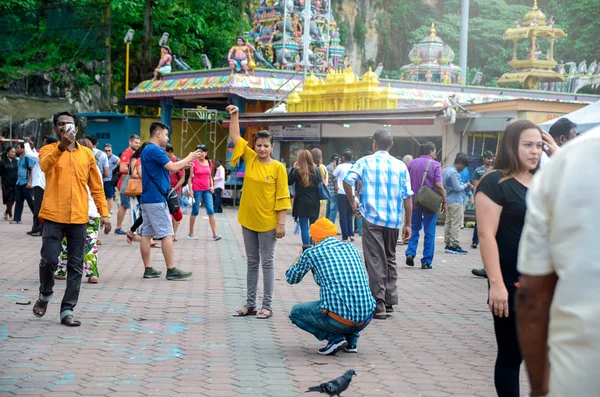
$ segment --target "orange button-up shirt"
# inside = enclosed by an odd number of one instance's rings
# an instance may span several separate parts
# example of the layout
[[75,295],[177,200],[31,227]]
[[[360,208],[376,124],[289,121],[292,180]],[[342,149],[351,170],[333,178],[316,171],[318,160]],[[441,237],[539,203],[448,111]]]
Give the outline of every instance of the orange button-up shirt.
[[108,208],[105,197],[101,177],[95,162],[94,156],[91,150],[76,143],[74,149],[70,152],[66,150],[62,152],[58,149],[59,142],[42,147],[39,153],[41,170],[45,173],[46,185],[43,201],[39,214],[40,218],[58,223],[71,224],[84,224],[88,222],[88,192],[86,186],[89,186],[90,192],[101,216],[108,216]]

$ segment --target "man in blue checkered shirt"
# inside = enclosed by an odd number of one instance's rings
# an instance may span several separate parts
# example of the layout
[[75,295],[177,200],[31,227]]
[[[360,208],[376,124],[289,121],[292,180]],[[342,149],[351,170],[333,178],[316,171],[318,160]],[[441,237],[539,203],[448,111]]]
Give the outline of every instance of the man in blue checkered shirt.
[[319,350],[320,355],[333,355],[345,348],[346,352],[356,353],[360,333],[370,322],[375,306],[375,302],[370,291],[367,276],[360,253],[353,244],[336,240],[337,227],[325,217],[312,224],[310,230],[311,237],[317,245],[307,249],[297,258],[296,262],[286,273],[286,279],[289,284],[298,284],[308,272],[312,271],[315,282],[320,286],[320,300],[294,305],[289,316],[291,321],[300,328],[312,334],[319,340],[328,340],[327,345]]
[[[403,221],[402,240],[407,241],[411,235],[412,193],[410,178],[406,165],[388,153],[393,145],[393,137],[390,131],[381,129],[374,134],[372,146],[374,154],[359,159],[348,172],[344,180],[344,190],[354,209],[356,216],[363,216],[363,229],[362,244],[371,292],[376,301],[375,319],[385,320],[388,312],[393,312],[393,305],[398,305],[396,258],[396,246]],[[352,188],[359,179],[362,183],[362,204],[353,195]]]

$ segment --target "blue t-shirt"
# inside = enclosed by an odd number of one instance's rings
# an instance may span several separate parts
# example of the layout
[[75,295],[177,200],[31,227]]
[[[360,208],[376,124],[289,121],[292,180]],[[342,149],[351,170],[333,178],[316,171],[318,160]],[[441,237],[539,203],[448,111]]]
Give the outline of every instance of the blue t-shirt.
[[[167,155],[164,149],[150,142],[143,150],[141,154],[142,174],[142,185],[141,204],[149,204],[166,202],[165,194],[167,193],[170,187],[170,176],[168,171],[164,166],[171,161]],[[157,189],[156,184],[160,187],[161,191]],[[150,180],[151,177],[155,183]]]
[[28,183],[30,174],[30,168],[35,166],[35,163],[30,159],[24,156],[19,158],[18,163],[18,178],[17,185],[25,185]]

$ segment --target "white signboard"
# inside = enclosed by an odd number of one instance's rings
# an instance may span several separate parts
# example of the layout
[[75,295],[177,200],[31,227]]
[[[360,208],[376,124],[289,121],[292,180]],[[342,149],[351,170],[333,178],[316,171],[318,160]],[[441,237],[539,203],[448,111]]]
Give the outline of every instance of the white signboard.
[[320,142],[321,132],[321,124],[303,124],[299,125],[295,125],[273,126],[269,127],[269,131],[273,134],[274,141],[295,141],[316,142]]

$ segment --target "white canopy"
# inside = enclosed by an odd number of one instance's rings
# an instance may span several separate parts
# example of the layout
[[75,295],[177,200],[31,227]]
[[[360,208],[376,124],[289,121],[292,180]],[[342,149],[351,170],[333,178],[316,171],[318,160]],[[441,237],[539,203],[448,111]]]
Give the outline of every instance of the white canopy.
[[577,133],[583,133],[597,126],[600,126],[600,101],[597,101],[586,106],[576,111],[555,119],[539,124],[539,127],[548,132],[550,128],[559,118],[565,117],[577,124]]

